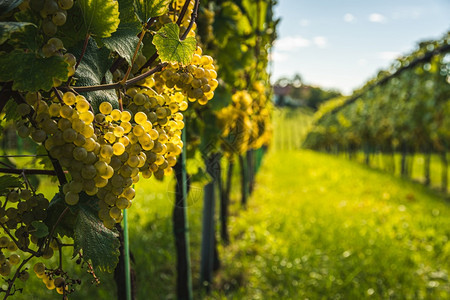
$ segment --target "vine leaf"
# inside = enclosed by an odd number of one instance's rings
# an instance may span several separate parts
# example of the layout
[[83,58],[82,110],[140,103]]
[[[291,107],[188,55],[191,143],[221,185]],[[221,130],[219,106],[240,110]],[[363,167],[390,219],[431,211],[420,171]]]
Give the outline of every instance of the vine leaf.
[[48,228],[52,228],[57,225],[54,232],[55,234],[59,234],[61,236],[65,236],[73,238],[74,234],[74,231],[76,214],[70,211],[68,211],[58,223],[58,220],[64,211],[67,207],[66,203],[65,205],[64,195],[61,191],[55,195],[51,201],[47,210],[47,217],[44,221]]
[[111,36],[112,33],[116,31],[118,27],[120,22],[119,15],[119,5],[117,1],[111,0],[78,0],[77,3],[81,9],[83,13],[84,25],[89,33],[90,33],[94,36],[102,38]]
[[98,268],[102,271],[113,272],[118,262],[120,253],[119,250],[120,243],[118,237],[118,232],[115,230],[111,230],[105,227],[97,215],[97,210],[95,209],[87,202],[79,206],[78,218],[77,216],[74,232],[74,256],[82,249],[84,259],[92,262],[93,266]]
[[30,224],[37,230],[33,232],[32,231],[32,235],[38,238],[42,238],[48,235],[49,233],[47,225],[45,223],[38,221],[34,221]]
[[190,63],[196,49],[196,39],[193,37],[188,37],[184,40],[180,40],[179,35],[180,30],[177,24],[173,23],[170,23],[165,25],[157,32],[152,41],[156,48],[162,62],[178,62],[186,65]]
[[15,50],[9,53],[0,55],[0,81],[5,82],[10,81],[14,81],[12,88],[13,90],[26,91],[35,91],[42,90],[49,91],[53,86],[53,78],[58,79],[64,82],[68,79],[68,65],[62,57],[54,56],[47,58],[38,57],[33,53],[26,53],[19,50]]
[[116,31],[109,37],[101,40],[107,49],[117,52],[121,57],[125,58],[129,65],[131,65],[134,52],[136,48],[139,41],[137,34],[141,31],[132,24],[123,24],[121,23]]
[[101,42],[106,47],[112,51],[114,51],[122,57],[125,58],[129,65],[131,65],[133,55],[139,41],[138,34],[142,29],[142,25],[137,18],[134,8],[134,0],[119,0],[120,23],[117,29],[110,37],[102,39]]
[[[105,48],[98,48],[97,44],[94,39],[90,38],[83,58],[74,76],[76,80],[76,86],[88,86],[101,84],[103,78],[108,71],[113,61],[109,57],[110,51]],[[98,112],[98,108],[101,102],[107,101],[111,103],[113,107],[118,108],[118,103],[115,92],[110,90],[104,90],[100,91],[97,91],[82,93],[88,100],[91,104],[96,114]],[[81,55],[83,47],[83,43],[80,43],[77,47],[70,49],[70,53],[74,53],[78,60]]]
[[24,1],[22,0],[2,0],[0,3],[0,15],[4,15],[6,14],[18,6]]
[[22,187],[23,184],[22,183],[19,178],[14,176],[8,175],[4,175],[0,177],[0,194],[4,194],[9,191],[10,188]]
[[151,1],[145,0],[136,0],[135,3],[135,8],[137,15],[141,22],[142,23],[146,23],[149,18],[154,17],[160,16],[166,13],[169,7],[173,0],[155,0]]
[[0,45],[10,38],[12,33],[23,31],[26,26],[31,26],[29,25],[35,26],[37,26],[32,23],[26,22],[0,22]]

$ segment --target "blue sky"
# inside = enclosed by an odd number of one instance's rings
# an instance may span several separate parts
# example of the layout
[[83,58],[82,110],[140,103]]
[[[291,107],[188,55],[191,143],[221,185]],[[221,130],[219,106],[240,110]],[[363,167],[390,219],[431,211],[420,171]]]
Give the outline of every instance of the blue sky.
[[420,40],[438,38],[450,29],[450,0],[333,0],[280,0],[274,12],[282,19],[278,29],[278,37],[272,55],[272,80],[274,81],[281,77],[291,77],[298,72],[306,83],[332,88],[337,88],[347,94],[361,86],[379,70],[388,67],[395,58],[412,51]]

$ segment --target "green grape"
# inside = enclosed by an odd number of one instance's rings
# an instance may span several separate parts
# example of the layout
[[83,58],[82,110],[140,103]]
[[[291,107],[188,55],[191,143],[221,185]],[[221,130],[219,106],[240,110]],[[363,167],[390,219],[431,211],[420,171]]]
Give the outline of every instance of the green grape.
[[[52,248],[49,247],[45,249],[42,255],[42,258],[47,259],[51,258],[53,256],[54,252]],[[67,199],[67,195],[66,194],[66,199]],[[67,204],[67,200],[66,201]]]
[[108,102],[102,102],[99,107],[99,109],[102,114],[107,115],[111,113],[112,109],[113,109],[111,104]]
[[133,134],[137,137],[141,136],[141,135],[145,134],[145,130],[143,126],[141,125],[137,125],[133,127]]
[[56,38],[52,37],[54,38],[50,38],[47,43],[49,45],[53,45],[56,50],[56,51],[60,50],[64,48],[63,42],[60,39]]
[[73,4],[74,4],[73,0],[58,0],[58,3],[60,8],[66,10],[70,10],[68,9],[72,8]]
[[127,121],[122,121],[121,126],[124,130],[124,133],[128,133],[132,130],[132,126],[131,123],[130,123]]
[[20,255],[16,254],[11,254],[8,259],[8,260],[11,264],[12,265],[17,265],[20,261]]
[[76,193],[74,193],[70,191],[65,194],[65,202],[69,205],[76,205],[79,201],[79,195]]
[[87,155],[87,150],[85,148],[81,147],[75,147],[72,153],[74,158],[79,161],[84,161],[86,159]]
[[32,192],[30,190],[26,189],[25,189],[21,191],[20,194],[20,198],[24,200],[27,200],[31,198],[32,194]]
[[31,133],[31,129],[26,126],[21,126],[17,128],[17,132],[19,136],[23,138],[27,138],[30,134]]
[[118,209],[127,209],[131,205],[131,201],[127,199],[124,197],[120,197],[116,200],[115,205]]
[[47,36],[51,36],[55,35],[57,31],[57,27],[52,21],[48,20],[44,20],[42,24],[42,28],[44,32]]
[[0,275],[5,276],[9,276],[11,272],[11,265],[8,261],[0,265]]
[[102,178],[107,179],[111,178],[114,174],[114,170],[111,166],[107,165],[106,170],[101,176]]
[[[92,165],[85,165],[85,167],[81,170],[81,174],[82,178],[87,179],[93,179],[97,174],[97,172],[94,166]],[[92,186],[91,190],[93,188]]]
[[112,146],[114,155],[118,156],[124,153],[125,151],[125,147],[122,143],[118,142],[117,142]]
[[124,135],[124,131],[123,127],[119,126],[116,126],[113,131],[115,136],[119,138],[123,136]]
[[114,150],[113,150],[112,146],[108,145],[102,145],[100,151],[100,155],[105,158],[109,158],[114,154]]
[[131,200],[135,197],[135,190],[131,187],[127,187],[125,190],[124,188],[123,195],[126,199]]
[[28,280],[29,278],[29,273],[26,271],[22,271],[19,275],[19,279],[24,282]]
[[76,106],[76,109],[81,113],[89,111],[90,107],[90,105],[88,101],[84,98],[85,97],[78,99],[79,98],[75,98],[77,99]]
[[58,277],[54,279],[54,283],[56,287],[64,287],[65,283],[65,279],[62,277]]
[[57,11],[52,17],[52,22],[57,26],[61,26],[65,24],[66,23],[66,19],[67,13],[66,13],[62,11]]
[[67,119],[62,119],[62,118],[58,120],[58,124],[57,124],[59,129],[63,131],[67,129],[73,128],[72,127],[72,123]]
[[31,137],[35,142],[40,143],[44,142],[47,136],[46,132],[43,130],[37,129],[39,130],[36,130],[31,133]]
[[[14,203],[18,202],[20,197],[19,193],[15,191],[10,191],[12,192],[9,192],[7,196],[7,200],[12,203]],[[1,244],[0,242],[0,246],[1,248]],[[1,242],[1,238],[0,240]]]
[[76,58],[73,54],[69,53],[65,53],[67,54],[64,54],[64,60],[71,66],[75,66],[76,64]]
[[77,133],[74,129],[70,128],[68,128],[63,131],[63,139],[67,142],[73,142],[75,141],[77,137]]
[[112,207],[109,211],[110,216],[115,219],[117,220],[121,218],[122,217],[122,213],[121,209],[118,208],[114,206],[115,207]]
[[45,0],[43,9],[47,14],[48,15],[56,13],[58,9],[58,5],[56,1],[52,0]]
[[134,119],[136,123],[141,125],[147,121],[147,115],[145,113],[141,112],[137,112],[134,117]]
[[60,111],[60,115],[64,118],[68,119],[71,118],[74,112],[71,106],[67,105],[65,105],[61,107]]
[[115,109],[111,111],[110,115],[114,121],[119,121],[121,117],[121,111],[117,109]]

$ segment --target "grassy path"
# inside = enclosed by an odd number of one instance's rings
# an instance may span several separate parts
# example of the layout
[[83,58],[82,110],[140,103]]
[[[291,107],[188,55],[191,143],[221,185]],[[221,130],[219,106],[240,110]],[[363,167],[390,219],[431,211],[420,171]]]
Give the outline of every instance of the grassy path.
[[224,273],[220,274],[218,286],[230,290],[228,294],[215,294],[211,298],[257,299],[450,299],[449,273],[450,265],[450,208],[448,203],[421,186],[344,159],[307,151],[269,153],[258,177],[257,187],[250,201],[250,208],[231,221],[234,240],[225,253]]

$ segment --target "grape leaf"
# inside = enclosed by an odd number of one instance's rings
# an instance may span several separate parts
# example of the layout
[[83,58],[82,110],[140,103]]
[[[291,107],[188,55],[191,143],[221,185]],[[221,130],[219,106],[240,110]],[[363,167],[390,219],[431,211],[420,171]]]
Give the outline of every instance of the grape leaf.
[[[109,69],[113,61],[109,57],[110,50],[103,48],[98,48],[98,47],[94,39],[90,38],[87,46],[86,51],[80,64],[78,67],[74,77],[76,78],[76,86],[88,86],[101,84],[103,78]],[[116,95],[113,90],[104,90],[100,91],[97,91],[82,93],[90,102],[96,114],[98,111],[98,107],[101,102],[107,101],[111,103],[113,107],[118,108],[118,103]],[[83,47],[83,42],[75,47],[69,50],[69,52],[74,54],[78,58],[80,58]]]
[[6,14],[18,6],[24,1],[22,0],[4,0],[0,1],[0,15],[4,15]]
[[58,222],[57,226],[54,231],[55,234],[59,234],[61,236],[65,236],[73,238],[74,234],[75,221],[76,217],[76,212],[69,211],[58,221],[58,220],[63,212],[67,207],[64,199],[64,195],[61,191],[55,195],[51,201],[47,210],[47,217],[44,222],[48,228],[53,228],[57,222]]
[[121,23],[116,31],[108,38],[102,39],[102,43],[109,49],[118,53],[121,57],[125,58],[129,65],[131,65],[134,52],[136,48],[139,41],[137,34],[141,31],[132,24],[123,24]]
[[30,233],[34,236],[38,238],[42,238],[48,235],[49,233],[47,225],[45,223],[38,221],[34,221],[30,224],[37,230]]
[[111,230],[105,227],[97,215],[97,210],[87,203],[79,205],[79,210],[75,225],[74,236],[74,254],[75,254],[82,250],[84,259],[92,262],[93,266],[98,268],[102,271],[113,272],[118,262],[120,253],[119,250],[120,243],[118,237],[118,232],[115,230]]
[[184,41],[180,40],[179,35],[179,26],[174,23],[170,23],[163,26],[155,35],[152,41],[156,48],[160,57],[161,61],[166,62],[178,62],[186,65],[190,63],[196,49],[196,39],[193,37],[187,37]]
[[136,0],[135,3],[135,10],[139,19],[140,19],[141,23],[145,23],[147,22],[149,18],[154,17],[160,16],[166,13],[169,7],[173,0],[155,0],[151,1],[145,0]]
[[111,36],[112,33],[116,31],[118,27],[120,22],[119,15],[119,5],[117,1],[111,0],[78,0],[77,3],[81,9],[83,15],[84,25],[89,33],[90,33],[94,36],[102,38]]
[[31,26],[29,25],[36,26],[34,24],[26,22],[0,22],[0,45],[10,38],[12,33],[17,32],[23,31],[26,26]]
[[0,178],[0,194],[5,194],[9,189],[10,188],[22,187],[23,184],[22,183],[19,178],[14,176],[8,175],[2,175]]
[[64,82],[68,79],[68,65],[62,57],[54,56],[47,58],[38,57],[33,53],[26,53],[19,50],[15,50],[12,52],[0,55],[0,81],[5,82],[10,81],[14,81],[12,88],[13,90],[28,91],[35,91],[42,90],[49,91],[53,85],[53,77]]

